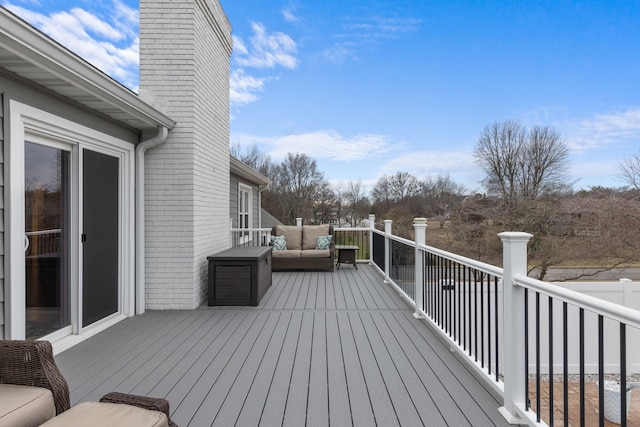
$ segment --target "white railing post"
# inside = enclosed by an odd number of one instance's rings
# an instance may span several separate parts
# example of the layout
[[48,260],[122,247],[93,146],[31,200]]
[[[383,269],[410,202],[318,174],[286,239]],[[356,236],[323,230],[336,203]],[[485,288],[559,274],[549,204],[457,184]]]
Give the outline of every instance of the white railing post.
[[233,218],[229,218],[229,227],[231,247],[234,247],[235,245],[233,226]]
[[373,244],[373,236],[374,232],[373,231],[375,228],[375,214],[370,214],[369,217],[369,229],[370,227],[369,234],[369,265],[373,265],[373,253],[374,249]]
[[426,218],[414,218],[415,242],[415,270],[414,274],[415,298],[415,306],[414,317],[420,319],[426,318],[424,314],[424,278],[423,274],[424,268],[424,257],[418,246],[426,244],[426,234],[427,222]]
[[298,226],[302,226],[302,218],[296,218],[296,225]]
[[392,234],[392,220],[384,220],[385,242],[385,260],[384,264],[385,276],[384,283],[390,283],[389,273],[391,268],[391,252],[389,236]]
[[524,424],[523,420],[516,411],[517,407],[524,408],[527,397],[525,393],[526,388],[525,367],[525,342],[527,338],[524,333],[524,315],[525,289],[514,285],[513,276],[518,275],[527,275],[527,244],[532,235],[527,233],[519,232],[504,232],[498,234],[503,243],[503,301],[504,347],[504,406],[499,409],[501,413],[510,424]]

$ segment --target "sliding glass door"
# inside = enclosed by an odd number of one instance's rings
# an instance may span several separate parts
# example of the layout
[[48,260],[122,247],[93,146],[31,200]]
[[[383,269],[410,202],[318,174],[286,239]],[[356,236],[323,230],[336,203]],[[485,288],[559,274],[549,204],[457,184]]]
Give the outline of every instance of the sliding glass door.
[[119,158],[84,148],[83,153],[83,220],[82,243],[83,261],[82,326],[84,327],[119,311],[119,233]]
[[59,148],[25,142],[25,247],[26,325],[25,336],[29,339],[36,339],[71,325],[70,308],[70,279],[69,275],[70,263],[69,237],[70,225],[70,152]]

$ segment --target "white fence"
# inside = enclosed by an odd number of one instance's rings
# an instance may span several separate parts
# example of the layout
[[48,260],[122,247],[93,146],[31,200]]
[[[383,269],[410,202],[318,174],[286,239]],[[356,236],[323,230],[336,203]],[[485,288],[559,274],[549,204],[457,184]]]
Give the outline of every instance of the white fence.
[[[633,282],[627,279],[622,279],[618,282],[550,282],[555,286],[640,311],[640,282]],[[585,373],[594,374],[598,372],[598,316],[589,310],[585,310]],[[605,317],[604,322],[604,336],[605,344],[604,349],[605,373],[620,373],[619,334],[619,323]],[[570,374],[577,374],[579,370],[579,339],[578,306],[568,304],[568,366]],[[628,326],[627,333],[627,374],[640,373],[640,331]],[[541,295],[540,308],[540,342],[548,342],[549,332],[549,312],[548,297]],[[562,331],[557,327],[553,327],[553,348],[554,372],[560,372],[563,353],[563,340]],[[563,316],[563,307],[561,303],[555,303],[553,307],[552,317],[559,327]],[[548,373],[549,356],[547,352],[542,352],[540,361],[542,373]],[[528,302],[530,317],[530,326],[533,320],[532,315],[535,309],[535,299],[531,295]],[[529,349],[534,348],[535,333],[531,333],[529,337]],[[534,354],[530,351],[529,357],[531,370],[533,367]]]

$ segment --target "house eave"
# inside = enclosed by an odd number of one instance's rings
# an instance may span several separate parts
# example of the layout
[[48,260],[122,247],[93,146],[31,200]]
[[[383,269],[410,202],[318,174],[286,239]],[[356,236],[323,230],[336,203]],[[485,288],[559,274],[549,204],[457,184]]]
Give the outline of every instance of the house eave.
[[241,177],[255,184],[266,187],[271,185],[272,181],[268,178],[261,174],[231,155],[230,158],[230,169],[231,173]]
[[138,95],[47,36],[5,8],[0,6],[0,67],[20,77],[33,82],[61,96],[72,100],[87,108],[98,112],[139,131],[155,130],[160,126],[171,129],[177,124],[174,120],[143,101]]

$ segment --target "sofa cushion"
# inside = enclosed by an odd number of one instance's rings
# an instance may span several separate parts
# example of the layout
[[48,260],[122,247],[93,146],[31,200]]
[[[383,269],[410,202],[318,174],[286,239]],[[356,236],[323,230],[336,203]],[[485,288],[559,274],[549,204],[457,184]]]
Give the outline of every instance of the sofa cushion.
[[287,249],[296,250],[302,249],[302,227],[298,226],[290,226],[276,225],[276,235],[280,236],[284,235],[287,243]]
[[291,250],[290,249],[286,250],[272,251],[272,258],[278,258],[287,259],[300,258],[301,251],[299,250]]
[[312,250],[304,250],[300,251],[300,257],[303,258],[326,258],[330,257],[330,249],[322,250],[310,249]]
[[273,248],[274,251],[282,250],[286,250],[287,248],[286,240],[285,236],[271,236],[271,244]]
[[302,226],[302,250],[315,249],[318,237],[325,235],[329,235],[330,225],[320,225],[316,226]]
[[163,412],[144,409],[132,405],[111,403],[93,402],[85,402],[75,406],[43,424],[46,427],[84,427],[88,426],[95,427],[168,427],[168,421],[167,417]]
[[39,426],[56,415],[56,411],[52,392],[45,388],[4,384],[0,384],[0,427],[10,426],[17,427],[34,427]]

